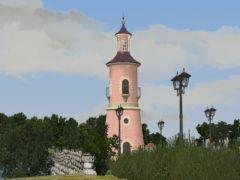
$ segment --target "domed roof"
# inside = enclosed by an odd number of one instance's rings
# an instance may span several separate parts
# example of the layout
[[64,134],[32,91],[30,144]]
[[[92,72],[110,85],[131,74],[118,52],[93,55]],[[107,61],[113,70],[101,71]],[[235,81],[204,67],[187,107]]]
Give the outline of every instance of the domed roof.
[[127,52],[117,52],[116,56],[110,61],[107,63],[105,64],[108,65],[114,63],[120,63],[118,62],[122,63],[126,62],[127,63],[132,63],[136,64],[140,66],[142,64],[136,60],[131,56],[130,52],[126,51]]

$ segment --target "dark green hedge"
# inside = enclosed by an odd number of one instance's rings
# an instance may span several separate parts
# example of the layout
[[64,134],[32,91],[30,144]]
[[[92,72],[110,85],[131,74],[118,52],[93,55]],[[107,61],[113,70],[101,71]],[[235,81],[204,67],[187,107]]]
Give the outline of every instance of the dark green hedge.
[[240,179],[240,154],[238,149],[219,149],[221,150],[208,149],[200,147],[160,147],[152,151],[140,150],[129,155],[122,155],[118,160],[111,163],[110,168],[112,174],[120,178],[125,178],[131,180],[173,179],[174,180],[199,180],[203,179],[206,180],[210,179],[219,180],[224,179],[222,180],[230,179],[228,180]]

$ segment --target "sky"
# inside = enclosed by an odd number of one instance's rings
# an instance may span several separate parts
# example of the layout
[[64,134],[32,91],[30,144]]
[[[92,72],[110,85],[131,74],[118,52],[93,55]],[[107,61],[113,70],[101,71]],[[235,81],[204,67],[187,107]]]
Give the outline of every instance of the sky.
[[24,113],[29,117],[36,116],[40,117],[49,116],[54,113],[66,117],[73,117],[79,122],[83,122],[90,116],[96,116],[106,113],[107,103],[105,92],[108,81],[108,70],[105,63],[112,59],[116,53],[116,41],[114,34],[120,28],[122,15],[126,16],[126,26],[133,34],[131,41],[131,55],[143,64],[139,69],[139,85],[142,89],[142,96],[140,100],[142,122],[147,123],[152,132],[158,131],[157,123],[160,119],[165,121],[165,126],[163,130],[163,135],[170,137],[178,133],[179,129],[178,111],[179,99],[174,91],[170,79],[184,67],[192,75],[189,85],[183,97],[184,127],[185,134],[190,129],[193,136],[197,137],[196,125],[205,121],[204,109],[213,105],[217,110],[214,122],[224,121],[231,123],[240,116],[238,104],[240,97],[240,10],[239,12],[240,2],[236,0],[191,1],[187,0],[180,1],[176,0],[167,1],[157,0],[141,1],[133,0],[129,1],[125,0],[118,1],[110,0],[51,0],[0,0],[0,80],[1,84],[0,105],[1,112],[10,115],[20,112]]

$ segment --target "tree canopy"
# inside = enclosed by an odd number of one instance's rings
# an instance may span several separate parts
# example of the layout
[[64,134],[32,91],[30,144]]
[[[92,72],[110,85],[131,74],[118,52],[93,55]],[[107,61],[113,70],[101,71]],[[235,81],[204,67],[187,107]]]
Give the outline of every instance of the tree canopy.
[[156,145],[165,145],[167,142],[165,137],[163,136],[158,132],[154,133],[150,133],[150,129],[149,131],[147,124],[143,123],[145,124],[142,124],[142,128],[144,143],[146,146],[148,143],[152,143]]
[[[212,123],[211,125],[212,133],[212,137],[213,141],[217,144],[223,145],[225,139],[228,138],[230,142],[230,145],[235,145],[238,141],[239,136],[240,138],[240,119],[236,120],[235,119],[233,124],[227,124],[226,122],[222,121],[219,122],[215,124],[216,123]],[[196,128],[198,133],[200,134],[199,142],[203,141],[204,143],[205,141],[205,140],[209,138],[209,124],[205,122],[201,124],[198,124]]]
[[107,127],[105,123],[106,119],[105,115],[90,118],[84,123],[79,124],[75,119],[71,118],[67,119],[60,116],[54,115],[40,119],[36,117],[29,119],[22,113],[19,113],[12,116],[7,116],[4,114],[0,114],[0,169],[4,170],[3,175],[6,177],[20,177],[42,175],[49,174],[52,163],[49,153],[49,149],[62,150],[62,149],[75,150],[81,150],[84,152],[90,153],[95,156],[95,166],[98,174],[105,174],[108,168],[107,164],[113,152],[112,151],[111,147],[116,147],[116,138],[107,138]]

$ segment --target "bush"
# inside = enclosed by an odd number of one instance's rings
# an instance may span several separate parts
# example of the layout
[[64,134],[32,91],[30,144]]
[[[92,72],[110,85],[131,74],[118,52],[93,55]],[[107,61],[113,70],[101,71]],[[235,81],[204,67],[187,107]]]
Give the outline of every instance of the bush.
[[133,153],[129,155],[123,155],[116,161],[111,162],[110,169],[113,175],[121,178],[142,180],[149,179],[179,179],[177,180],[186,179],[239,179],[240,175],[240,155],[238,149],[222,149],[218,150],[201,148],[202,147],[159,147],[152,151],[140,150]]

